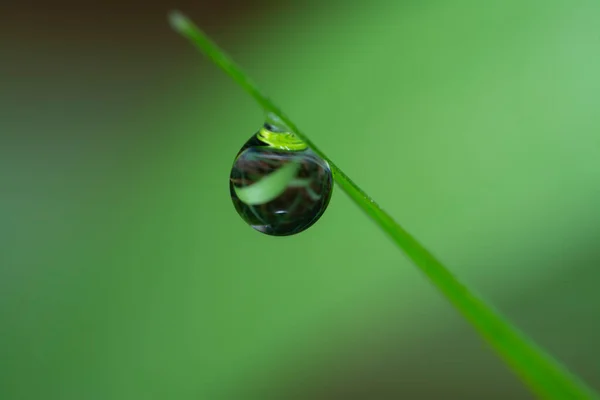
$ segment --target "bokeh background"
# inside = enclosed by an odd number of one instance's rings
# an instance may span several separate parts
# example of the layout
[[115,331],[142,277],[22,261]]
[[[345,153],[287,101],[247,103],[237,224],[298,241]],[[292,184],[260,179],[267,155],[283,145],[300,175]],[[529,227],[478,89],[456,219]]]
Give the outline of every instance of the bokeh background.
[[462,279],[595,388],[600,388],[600,224],[600,3],[592,0],[417,1],[321,2],[115,0],[91,2],[33,0],[1,3],[0,32],[0,398],[5,399],[512,399],[532,397],[387,237],[338,189],[325,215],[313,228],[295,237],[273,238],[256,233],[237,216],[229,199],[228,176],[236,152],[262,123],[263,113],[244,92],[168,28],[166,12],[174,7],[184,11],[224,46],[312,139],[390,213],[440,257]]

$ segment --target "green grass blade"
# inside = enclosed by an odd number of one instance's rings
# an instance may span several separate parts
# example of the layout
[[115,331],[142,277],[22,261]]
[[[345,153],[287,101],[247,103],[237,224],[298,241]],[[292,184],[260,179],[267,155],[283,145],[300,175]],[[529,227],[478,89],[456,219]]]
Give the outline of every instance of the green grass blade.
[[290,183],[295,177],[300,167],[299,161],[290,162],[251,185],[241,188],[233,187],[240,201],[248,205],[258,205],[268,203],[282,194],[289,187]]
[[169,16],[170,23],[175,30],[187,39],[216,64],[253,97],[266,112],[273,114],[284,123],[317,154],[329,163],[335,179],[338,184],[374,222],[382,228],[399,247],[473,326],[497,353],[540,399],[600,399],[594,391],[513,326],[496,311],[475,295],[464,285],[438,260],[410,234],[397,223],[328,158],[269,98],[265,96],[236,63],[231,60],[226,54],[186,17],[175,10]]

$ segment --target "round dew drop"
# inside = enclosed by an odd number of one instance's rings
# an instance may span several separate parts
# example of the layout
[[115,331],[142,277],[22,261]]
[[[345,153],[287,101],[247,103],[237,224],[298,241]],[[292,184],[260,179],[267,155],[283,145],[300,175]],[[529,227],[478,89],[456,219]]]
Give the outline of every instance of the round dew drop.
[[230,174],[230,192],[235,209],[245,222],[258,231],[272,236],[284,236],[296,234],[305,230],[314,224],[322,215],[329,204],[333,187],[332,173],[327,162],[320,158],[293,134],[270,124],[265,124],[241,149],[237,155]]

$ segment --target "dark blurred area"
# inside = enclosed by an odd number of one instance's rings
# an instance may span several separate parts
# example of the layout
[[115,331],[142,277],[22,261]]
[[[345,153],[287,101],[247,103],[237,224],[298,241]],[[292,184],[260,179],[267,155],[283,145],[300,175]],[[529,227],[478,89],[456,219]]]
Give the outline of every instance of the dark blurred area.
[[51,33],[66,41],[74,41],[93,36],[122,41],[125,34],[143,41],[145,36],[164,37],[162,26],[166,13],[172,9],[184,10],[191,15],[196,15],[195,19],[206,31],[224,29],[223,24],[247,23],[260,14],[282,12],[290,8],[290,4],[268,0],[183,1],[174,2],[158,1],[96,1],[84,3],[75,1],[58,0],[53,2],[35,1],[12,2],[4,6],[5,28],[9,28],[20,39]]

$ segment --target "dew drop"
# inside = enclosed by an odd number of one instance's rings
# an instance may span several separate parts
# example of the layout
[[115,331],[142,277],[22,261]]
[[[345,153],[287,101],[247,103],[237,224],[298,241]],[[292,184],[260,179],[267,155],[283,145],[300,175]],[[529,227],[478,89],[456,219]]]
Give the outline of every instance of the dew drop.
[[296,234],[305,230],[314,224],[322,215],[326,209],[331,197],[333,186],[332,174],[328,163],[317,155],[286,128],[268,121],[261,129],[246,142],[237,155],[230,174],[230,192],[235,209],[245,222],[257,231],[274,236],[284,236]]

